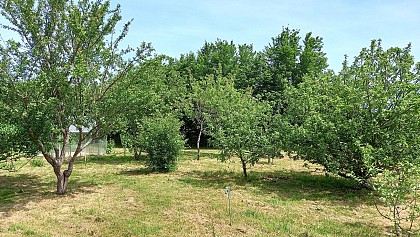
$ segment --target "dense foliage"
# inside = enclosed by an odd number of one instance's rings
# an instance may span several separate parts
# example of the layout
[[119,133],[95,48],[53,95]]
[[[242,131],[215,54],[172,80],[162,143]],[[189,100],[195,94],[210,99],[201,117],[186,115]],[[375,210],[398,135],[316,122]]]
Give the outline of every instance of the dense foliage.
[[404,221],[413,222],[420,212],[417,198],[419,190],[420,168],[420,63],[415,64],[410,51],[411,47],[383,49],[380,40],[373,40],[369,48],[364,48],[350,67],[345,60],[343,70],[337,75],[328,73],[318,77],[308,78],[298,88],[290,90],[288,96],[289,107],[286,114],[288,122],[287,128],[291,134],[287,142],[289,151],[297,157],[323,165],[326,171],[353,178],[373,189],[383,203],[389,207],[389,211],[382,215],[394,222],[396,235],[400,235]]
[[144,121],[143,129],[142,146],[147,153],[146,163],[152,170],[165,172],[174,170],[176,167],[176,162],[178,157],[181,153],[181,151],[184,146],[184,142],[182,134],[180,132],[180,128],[181,124],[179,120],[173,116],[167,114],[165,117],[153,118],[149,118]]
[[197,140],[196,144],[197,148],[197,161],[200,157],[200,143],[202,135],[211,135],[212,129],[217,120],[224,116],[222,113],[222,108],[231,105],[230,101],[226,100],[230,93],[235,90],[233,87],[233,81],[228,79],[227,77],[223,77],[221,72],[219,71],[215,78],[214,74],[210,74],[201,80],[190,82],[191,88],[184,111],[186,116],[197,124],[198,130]]
[[[394,48],[385,51],[381,48],[380,41],[372,41],[371,47],[363,50],[350,68],[345,64],[343,69],[339,75],[325,74],[316,78],[308,78],[300,87],[289,92],[289,101],[288,117],[293,131],[289,150],[296,152],[298,156],[309,161],[321,164],[329,171],[356,178],[366,180],[385,169],[391,169],[399,161],[403,159],[409,159],[413,161],[419,157],[419,133],[418,118],[420,109],[419,96],[418,69],[414,69],[412,57],[409,53],[410,47],[404,49]],[[370,156],[364,155],[368,149]]]
[[0,142],[1,140],[0,149],[0,169],[14,170],[13,162],[19,158],[23,156],[32,156],[36,154],[36,148],[32,147],[30,142],[21,141],[20,138],[24,136],[24,131],[12,124],[0,124]]
[[[36,154],[37,150],[36,146],[33,145],[27,137],[26,139],[24,128],[15,123],[9,116],[11,108],[5,105],[0,103],[0,165],[0,169],[4,169],[13,170],[13,161],[23,156],[32,156]],[[0,86],[0,97],[5,95],[1,93],[2,89]]]
[[305,76],[314,77],[324,72],[328,66],[325,54],[322,50],[323,44],[321,37],[313,37],[311,33],[307,33],[303,41],[299,35],[299,30],[284,28],[282,32],[277,36],[272,38],[272,42],[258,55],[260,66],[253,69],[259,72],[255,76],[250,87],[254,88],[254,94],[272,103],[275,111],[282,113],[288,105],[285,99],[285,94],[288,89],[295,87],[304,81]]
[[[130,149],[136,159],[140,159],[140,153],[145,149],[143,141],[144,133],[144,123],[145,119],[162,116],[169,113],[179,116],[179,112],[185,91],[185,87],[182,79],[174,69],[172,59],[162,55],[156,55],[145,58],[141,65],[134,67],[132,71],[128,74],[128,79],[118,85],[120,89],[118,95],[124,99],[126,105],[124,113],[120,114],[122,121],[119,127],[121,134],[121,139],[124,146]],[[150,55],[153,50],[149,50]]]
[[236,156],[240,159],[242,166],[244,177],[248,177],[247,167],[254,164],[262,157],[274,154],[269,148],[271,148],[269,141],[270,134],[268,131],[268,124],[271,118],[271,108],[268,103],[260,101],[259,99],[253,97],[251,91],[241,92],[234,88],[234,80],[224,77],[218,78],[219,84],[223,84],[223,89],[220,89],[220,96],[218,100],[217,106],[211,108],[217,108],[217,117],[210,121],[211,133],[213,140],[213,144],[221,150],[221,160],[225,160],[230,158]]

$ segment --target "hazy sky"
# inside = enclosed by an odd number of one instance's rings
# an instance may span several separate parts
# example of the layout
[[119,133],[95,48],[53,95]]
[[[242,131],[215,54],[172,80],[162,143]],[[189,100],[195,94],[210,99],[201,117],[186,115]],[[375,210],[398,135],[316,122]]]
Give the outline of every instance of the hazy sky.
[[111,0],[112,5],[121,4],[124,21],[134,19],[126,42],[132,46],[139,45],[141,41],[151,42],[157,52],[177,57],[182,53],[195,52],[201,48],[205,41],[213,42],[218,38],[224,40],[233,41],[237,44],[253,44],[256,50],[261,50],[271,42],[271,38],[279,34],[284,26],[294,29],[300,29],[302,38],[308,32],[312,32],[314,36],[321,36],[324,40],[324,51],[327,55],[330,68],[339,71],[345,54],[349,54],[351,60],[364,47],[369,46],[371,39],[382,38],[384,48],[395,46],[404,47],[411,41],[412,51],[416,61],[420,61],[420,1],[416,0],[281,0]]

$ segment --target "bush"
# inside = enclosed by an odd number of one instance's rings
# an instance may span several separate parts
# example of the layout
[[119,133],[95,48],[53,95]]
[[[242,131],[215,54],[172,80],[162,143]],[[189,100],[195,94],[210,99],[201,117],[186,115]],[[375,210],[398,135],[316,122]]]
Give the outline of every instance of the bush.
[[44,162],[42,158],[41,159],[35,158],[36,159],[32,159],[30,162],[30,166],[33,167],[42,167],[44,166]]
[[108,140],[106,148],[106,154],[110,154],[112,153],[115,146],[115,141],[113,139],[109,139],[111,140]]
[[400,157],[399,161],[394,165],[392,169],[382,170],[377,170],[374,164],[372,166],[372,160],[375,156],[372,155],[373,149],[372,147],[367,147],[364,152],[371,170],[377,175],[373,178],[371,180],[374,190],[373,194],[377,196],[380,204],[386,207],[385,209],[376,208],[381,216],[393,223],[394,227],[394,234],[397,236],[414,236],[416,220],[420,218],[420,161],[420,157],[407,155],[407,156]]
[[179,131],[181,124],[179,120],[171,116],[166,117],[146,119],[144,122],[144,143],[143,145],[144,149],[148,154],[146,160],[147,165],[154,171],[165,172],[171,171],[176,169],[176,163],[178,156],[179,156],[184,145],[183,137]]

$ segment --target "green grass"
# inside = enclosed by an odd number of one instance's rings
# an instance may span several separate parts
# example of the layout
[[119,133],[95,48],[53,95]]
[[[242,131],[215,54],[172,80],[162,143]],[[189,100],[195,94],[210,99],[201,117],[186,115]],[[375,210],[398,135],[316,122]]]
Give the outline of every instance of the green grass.
[[[355,182],[338,177],[325,175],[317,170],[316,165],[305,169],[302,162],[286,159],[276,160],[274,165],[268,165],[263,160],[250,170],[250,177],[245,180],[242,176],[240,163],[236,160],[225,163],[218,162],[215,158],[217,151],[211,150],[203,150],[202,160],[196,161],[195,150],[187,150],[179,161],[178,170],[171,173],[154,173],[145,167],[143,161],[137,161],[126,155],[119,153],[102,157],[90,157],[78,160],[70,180],[68,193],[64,196],[54,195],[55,177],[50,166],[27,166],[15,173],[0,171],[0,236],[387,236],[392,226],[379,216],[367,191],[359,187]],[[224,188],[229,185],[232,189],[231,196],[231,217],[229,217],[228,202]]]

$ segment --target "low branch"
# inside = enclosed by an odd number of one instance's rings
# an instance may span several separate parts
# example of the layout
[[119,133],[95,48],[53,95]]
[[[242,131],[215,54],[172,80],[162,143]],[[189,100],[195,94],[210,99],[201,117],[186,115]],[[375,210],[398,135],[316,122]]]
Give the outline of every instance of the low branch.
[[40,150],[44,157],[50,165],[54,166],[56,162],[55,161],[51,156],[46,150],[44,144],[37,138],[32,129],[33,128],[29,128],[29,130],[30,136],[32,141],[37,143],[38,145],[38,149]]

